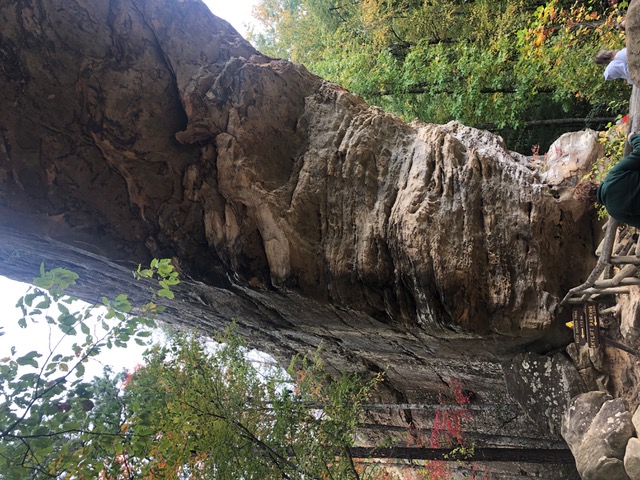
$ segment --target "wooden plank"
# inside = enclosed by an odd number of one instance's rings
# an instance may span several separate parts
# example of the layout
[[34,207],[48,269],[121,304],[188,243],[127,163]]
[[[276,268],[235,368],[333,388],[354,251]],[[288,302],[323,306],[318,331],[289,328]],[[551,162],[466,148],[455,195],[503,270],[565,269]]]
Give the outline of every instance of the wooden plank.
[[626,255],[624,256],[612,256],[610,260],[611,264],[617,265],[618,264],[627,264],[640,265],[640,257],[638,257],[634,255]]
[[640,278],[633,276],[620,278],[616,277],[612,279],[603,280],[599,280],[594,283],[594,287],[599,288],[604,288],[618,286],[631,286],[640,285]]

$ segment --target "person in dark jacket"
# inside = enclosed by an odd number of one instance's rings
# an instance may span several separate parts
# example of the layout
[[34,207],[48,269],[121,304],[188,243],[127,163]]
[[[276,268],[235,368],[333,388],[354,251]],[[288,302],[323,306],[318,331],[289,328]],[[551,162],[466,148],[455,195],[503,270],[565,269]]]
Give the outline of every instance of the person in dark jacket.
[[603,181],[599,185],[589,181],[583,182],[577,186],[574,194],[577,198],[592,203],[596,202],[604,206],[611,217],[623,223],[640,228],[640,134],[631,133],[627,139],[633,148],[631,153],[625,157],[610,170]]

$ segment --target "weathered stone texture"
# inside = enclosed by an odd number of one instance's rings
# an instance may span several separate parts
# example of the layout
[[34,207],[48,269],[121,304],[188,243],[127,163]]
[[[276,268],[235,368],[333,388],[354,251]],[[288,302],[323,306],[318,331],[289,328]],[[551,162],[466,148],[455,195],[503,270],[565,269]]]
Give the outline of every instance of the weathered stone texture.
[[358,98],[309,74],[302,66],[261,56],[224,23],[208,14],[198,1],[161,2],[115,1],[89,10],[83,3],[47,1],[42,4],[13,4],[2,7],[3,46],[17,63],[11,74],[6,73],[2,90],[5,106],[1,120],[4,149],[2,205],[13,213],[30,216],[35,229],[51,236],[93,244],[107,253],[125,247],[120,256],[173,253],[189,271],[214,278],[232,276],[240,283],[264,288],[285,287],[333,304],[348,306],[386,320],[514,335],[533,334],[551,322],[559,293],[572,277],[565,258],[568,252],[583,253],[584,235],[536,172],[489,135],[458,125],[410,125],[365,104]]
[[635,431],[631,419],[631,415],[622,399],[612,399],[609,395],[602,392],[589,392],[578,396],[572,400],[563,419],[562,430],[562,435],[571,449],[576,459],[576,466],[583,480],[598,480],[606,478],[625,480],[629,478],[625,470],[623,462],[628,441],[633,437]]
[[576,368],[565,355],[542,356],[529,352],[530,353],[516,355],[510,363],[504,366],[505,378],[508,393],[522,408],[532,420],[556,433],[561,431],[562,419],[571,399],[585,391],[585,384]]
[[[592,264],[591,224],[567,193],[574,180],[556,177],[550,186],[526,157],[510,153],[498,137],[454,122],[446,125],[408,124],[363,102],[360,98],[307,72],[303,66],[263,56],[196,0],[82,2],[78,0],[43,0],[39,2],[0,2],[0,239],[0,272],[26,280],[44,258],[49,264],[65,262],[87,279],[79,288],[86,297],[122,288],[128,265],[154,257],[174,257],[185,277],[180,307],[174,307],[172,319],[210,332],[237,317],[239,328],[253,343],[283,360],[295,353],[311,353],[322,343],[328,366],[336,370],[387,371],[387,394],[400,401],[434,401],[453,376],[478,393],[481,403],[500,406],[506,396],[500,364],[541,336],[556,319],[558,301],[568,289],[583,280]],[[520,434],[507,414],[496,414],[492,428],[510,442]],[[532,444],[549,436],[520,416]],[[548,337],[540,345],[556,346],[564,339]],[[406,411],[404,422],[417,414]]]

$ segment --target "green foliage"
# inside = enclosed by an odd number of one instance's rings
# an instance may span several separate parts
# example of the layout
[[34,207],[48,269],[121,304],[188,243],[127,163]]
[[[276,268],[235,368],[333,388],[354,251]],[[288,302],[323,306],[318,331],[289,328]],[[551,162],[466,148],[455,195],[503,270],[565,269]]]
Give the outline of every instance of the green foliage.
[[[157,277],[161,288],[157,291],[151,288],[154,300],[157,296],[169,299],[174,299],[174,294],[171,289],[171,287],[179,284],[178,274],[171,262],[171,259],[153,259],[149,269],[142,269],[140,265],[134,275],[136,279],[151,278]],[[163,311],[151,303],[146,306],[155,311]]]
[[[155,321],[147,315],[135,315],[127,294],[121,294],[112,299],[102,298],[102,305],[93,305],[76,309],[76,298],[65,294],[65,290],[74,285],[79,278],[74,272],[60,268],[47,271],[42,264],[39,277],[33,280],[34,286],[16,303],[23,313],[17,324],[22,328],[49,328],[52,333],[59,330],[59,337],[46,352],[30,351],[24,354],[13,347],[9,355],[0,360],[0,479],[46,478],[94,474],[102,468],[101,463],[92,462],[105,447],[104,439],[119,435],[123,412],[121,404],[117,401],[117,377],[98,379],[88,382],[84,379],[85,365],[105,348],[124,347],[132,340],[142,345],[147,345]],[[162,289],[177,284],[177,278],[172,275],[173,267],[165,260],[155,261],[151,276],[158,272]]]
[[[133,373],[116,375],[106,369],[103,377],[84,380],[85,363],[104,348],[125,347],[130,341],[147,342],[154,320],[133,313],[139,311],[124,293],[110,299],[103,297],[101,304],[75,310],[74,298],[64,295],[64,290],[78,280],[78,276],[64,269],[42,270],[33,288],[17,302],[23,314],[19,324],[26,329],[43,318],[51,328],[60,330],[63,337],[76,339],[70,350],[59,343],[46,352],[18,353],[15,347],[0,363],[0,477],[4,480],[58,478],[128,479],[133,478],[211,478],[222,479],[313,478],[362,479],[349,455],[363,404],[380,378],[365,382],[354,375],[344,375],[335,381],[329,378],[318,359],[293,360],[289,370],[256,368],[247,357],[247,349],[231,329],[216,339],[221,343],[211,350],[193,336],[173,334],[165,346],[149,349],[145,357],[146,365]],[[151,295],[172,298],[171,287],[180,282],[169,260],[154,260],[148,269],[138,268],[134,275],[140,279],[158,278],[160,290],[151,289]],[[152,301],[142,307],[147,314],[160,310]]]
[[[528,151],[532,143],[545,143],[539,140],[524,144],[529,121],[563,118],[616,116],[628,107],[629,87],[624,81],[604,82],[601,67],[593,63],[593,56],[599,48],[620,48],[624,43],[623,33],[616,27],[625,5],[602,11],[592,1],[573,4],[552,0],[543,5],[527,0],[506,1],[478,0],[471,2],[454,1],[368,0],[357,2],[334,0],[261,0],[254,12],[266,31],[251,38],[264,53],[304,63],[310,70],[409,120],[417,118],[427,122],[443,123],[455,119],[469,125],[497,129],[521,143],[520,151]],[[557,127],[550,134],[557,139]]]
[[[623,158],[627,135],[625,123],[621,126],[609,123],[604,131],[600,132],[598,142],[604,146],[604,155],[596,160],[592,165],[591,170],[582,180],[590,180],[596,183],[602,182],[611,168]],[[606,209],[603,205],[596,204],[598,220],[602,220],[608,216]]]
[[345,376],[332,382],[325,375],[320,363],[305,361],[293,363],[289,371],[293,379],[277,369],[266,375],[247,359],[246,348],[231,330],[217,339],[222,343],[211,353],[194,337],[174,335],[166,347],[157,347],[146,356],[145,366],[133,374],[126,388],[124,400],[128,408],[128,430],[133,437],[126,447],[129,468],[144,478],[182,478],[187,472],[194,478],[238,479],[295,478],[359,478],[348,455],[348,447],[354,444],[355,428],[362,406],[375,382],[362,383],[356,376]]

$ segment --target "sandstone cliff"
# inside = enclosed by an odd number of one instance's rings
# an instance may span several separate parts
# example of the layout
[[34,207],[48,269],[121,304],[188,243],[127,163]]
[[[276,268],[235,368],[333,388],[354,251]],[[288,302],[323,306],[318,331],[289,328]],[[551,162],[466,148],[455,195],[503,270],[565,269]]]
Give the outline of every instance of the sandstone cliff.
[[[235,318],[252,343],[282,359],[322,347],[330,368],[387,372],[387,393],[399,401],[432,402],[453,376],[478,393],[478,402],[496,409],[477,430],[489,445],[548,445],[549,434],[535,425],[506,399],[501,363],[543,336],[557,319],[557,303],[567,289],[582,281],[591,266],[592,234],[590,222],[566,191],[567,182],[546,183],[530,160],[507,150],[498,137],[454,123],[445,125],[407,124],[308,72],[302,65],[264,57],[197,0],[115,0],[89,3],[78,0],[43,0],[36,2],[0,2],[0,274],[28,280],[41,262],[68,265],[82,276],[79,293],[87,297],[128,288],[130,265],[155,257],[174,257],[187,280],[171,319],[210,332]],[[395,422],[411,420],[428,429],[429,419],[407,409]]]

